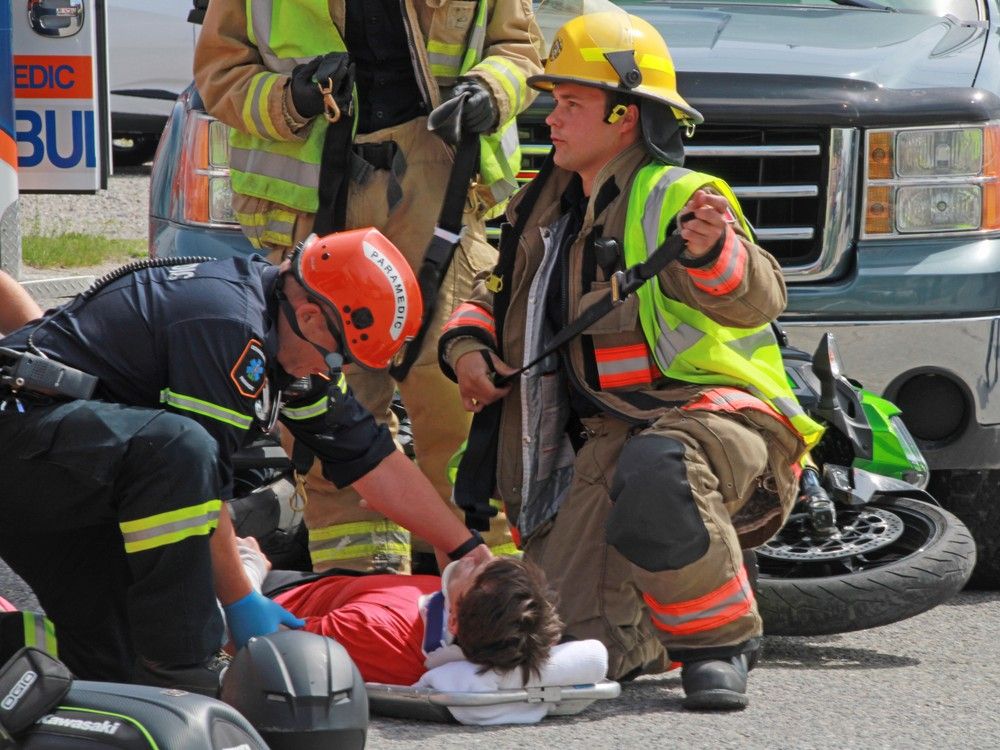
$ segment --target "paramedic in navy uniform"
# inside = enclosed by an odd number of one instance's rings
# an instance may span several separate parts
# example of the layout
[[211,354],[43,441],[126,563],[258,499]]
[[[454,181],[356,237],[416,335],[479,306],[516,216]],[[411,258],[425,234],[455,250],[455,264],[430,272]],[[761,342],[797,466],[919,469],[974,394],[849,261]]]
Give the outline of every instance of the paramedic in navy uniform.
[[[433,543],[441,556],[491,556],[441,501],[432,486],[353,397],[337,367],[340,357],[372,369],[383,368],[419,324],[422,307],[418,285],[402,255],[375,229],[361,229],[309,240],[278,268],[256,257],[149,267],[125,273],[0,339],[6,362],[17,352],[32,352],[99,378],[92,399],[63,399],[14,388],[8,377],[0,388],[0,472],[6,484],[0,500],[0,556],[31,586],[56,629],[59,656],[79,678],[171,686],[215,694],[226,656],[218,651],[225,633],[219,598],[233,643],[303,623],[277,604],[252,591],[241,565],[229,514],[220,510],[232,491],[231,454],[279,417],[284,427],[322,459],[325,476],[339,486],[353,485],[369,505]],[[0,642],[0,660],[19,646]]]

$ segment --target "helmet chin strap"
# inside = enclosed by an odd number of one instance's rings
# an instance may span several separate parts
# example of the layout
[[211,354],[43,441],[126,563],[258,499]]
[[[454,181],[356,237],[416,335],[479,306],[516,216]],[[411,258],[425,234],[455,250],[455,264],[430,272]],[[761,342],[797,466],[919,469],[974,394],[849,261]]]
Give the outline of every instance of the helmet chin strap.
[[333,323],[326,311],[320,308],[326,322],[327,328],[337,343],[339,351],[330,351],[307,338],[302,331],[298,323],[295,311],[283,289],[284,279],[283,276],[274,290],[281,311],[293,332],[302,340],[314,347],[320,354],[330,371],[341,369],[346,359],[342,353],[344,351],[343,342],[338,329]]

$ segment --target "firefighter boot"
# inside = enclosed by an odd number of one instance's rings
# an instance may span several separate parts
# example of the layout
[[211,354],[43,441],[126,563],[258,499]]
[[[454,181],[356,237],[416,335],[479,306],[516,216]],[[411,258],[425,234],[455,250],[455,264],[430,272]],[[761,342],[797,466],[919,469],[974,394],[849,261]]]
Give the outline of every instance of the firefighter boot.
[[683,662],[681,676],[685,697],[681,705],[688,710],[730,711],[746,709],[749,701],[746,692],[748,672],[756,661],[756,652],[749,654],[741,654],[724,659],[718,658]]
[[202,663],[188,666],[172,666],[155,663],[141,657],[136,658],[133,680],[135,683],[176,689],[206,695],[214,698],[218,697],[222,679],[231,662],[231,657],[224,651],[220,651]]

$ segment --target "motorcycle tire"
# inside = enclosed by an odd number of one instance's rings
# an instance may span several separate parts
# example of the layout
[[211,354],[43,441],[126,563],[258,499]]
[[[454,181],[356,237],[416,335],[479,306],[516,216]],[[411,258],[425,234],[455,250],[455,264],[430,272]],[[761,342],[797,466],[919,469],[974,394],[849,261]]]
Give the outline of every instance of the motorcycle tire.
[[934,470],[931,475],[928,491],[965,524],[975,540],[977,548],[977,564],[968,585],[969,588],[995,590],[1000,588],[1000,470]]
[[[830,545],[813,544],[806,536],[796,534],[796,525],[790,521],[766,546],[757,548],[759,571],[757,599],[766,635],[809,636],[855,631],[890,624],[925,612],[957,594],[967,582],[975,564],[975,542],[965,525],[950,512],[926,502],[908,498],[880,496],[860,510],[838,509],[837,524],[846,539],[868,521],[875,530],[873,545],[877,545],[879,530],[885,532],[885,544],[862,552],[831,558]],[[775,559],[768,551],[776,543],[776,549],[791,549],[793,559]]]

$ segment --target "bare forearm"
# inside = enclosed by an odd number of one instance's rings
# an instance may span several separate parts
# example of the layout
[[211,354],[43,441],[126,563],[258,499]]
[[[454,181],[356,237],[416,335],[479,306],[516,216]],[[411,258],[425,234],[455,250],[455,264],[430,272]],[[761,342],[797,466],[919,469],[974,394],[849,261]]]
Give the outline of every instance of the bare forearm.
[[13,278],[4,272],[0,272],[0,332],[6,333],[21,327],[28,322],[42,316],[42,310],[24,288]]
[[225,606],[241,599],[251,592],[252,587],[246,575],[236,542],[235,532],[226,506],[221,509],[218,526],[210,539],[210,548],[213,567],[213,576],[216,593],[221,603]]
[[367,505],[428,542],[438,549],[445,552],[455,549],[469,538],[470,532],[445,504],[427,479],[405,455],[397,451],[389,455],[373,470],[352,485],[365,500]]

